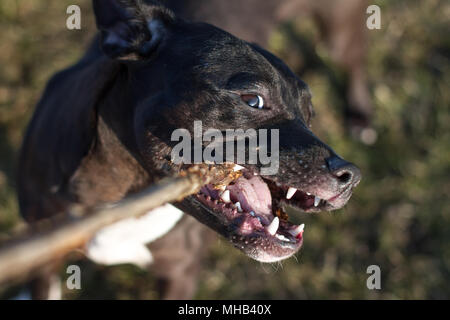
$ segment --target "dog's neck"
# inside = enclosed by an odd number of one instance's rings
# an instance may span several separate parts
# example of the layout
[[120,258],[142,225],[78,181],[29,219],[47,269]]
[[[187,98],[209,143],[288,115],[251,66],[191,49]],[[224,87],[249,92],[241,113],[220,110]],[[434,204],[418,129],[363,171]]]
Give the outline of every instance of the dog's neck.
[[109,127],[101,117],[98,117],[97,137],[91,148],[89,154],[83,159],[82,163],[71,179],[72,192],[76,195],[78,201],[82,204],[88,206],[92,206],[107,202],[115,202],[125,197],[126,195],[140,190],[151,183],[148,174],[120,141],[113,130]]

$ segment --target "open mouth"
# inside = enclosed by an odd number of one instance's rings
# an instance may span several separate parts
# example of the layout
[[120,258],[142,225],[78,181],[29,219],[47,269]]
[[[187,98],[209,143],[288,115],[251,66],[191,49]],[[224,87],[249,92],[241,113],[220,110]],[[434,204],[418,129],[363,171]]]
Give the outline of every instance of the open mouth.
[[234,245],[256,260],[264,262],[272,262],[284,259],[292,255],[299,250],[303,242],[304,224],[297,225],[289,222],[289,218],[283,209],[286,204],[306,212],[315,212],[327,209],[330,206],[328,202],[306,191],[289,186],[280,184],[266,177],[262,177],[244,168],[240,177],[228,185],[205,185],[196,196],[203,208],[215,215],[220,216],[222,221],[226,221],[228,232],[228,237]]

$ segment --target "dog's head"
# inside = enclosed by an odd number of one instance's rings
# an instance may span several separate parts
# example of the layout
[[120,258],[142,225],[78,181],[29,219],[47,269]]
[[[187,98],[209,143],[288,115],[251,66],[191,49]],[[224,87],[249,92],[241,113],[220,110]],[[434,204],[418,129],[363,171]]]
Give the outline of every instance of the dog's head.
[[[102,46],[105,53],[122,64],[129,85],[126,89],[127,107],[133,108],[133,134],[135,141],[128,143],[148,171],[153,175],[164,175],[179,170],[182,166],[173,164],[172,152],[178,141],[172,141],[173,131],[183,128],[194,138],[194,121],[202,121],[202,133],[211,128],[222,134],[231,129],[267,129],[270,148],[268,155],[277,155],[275,172],[264,171],[264,164],[259,161],[242,164],[241,176],[227,186],[211,185],[204,186],[199,194],[186,198],[179,206],[224,236],[251,257],[260,261],[271,262],[289,257],[301,247],[304,227],[291,224],[281,208],[286,204],[307,212],[338,209],[345,205],[360,180],[360,171],[352,164],[345,161],[311,132],[310,125],[313,113],[309,88],[281,60],[259,47],[241,40],[213,26],[202,23],[191,23],[178,19],[169,11],[158,6],[148,6],[139,1],[94,1],[97,24],[102,33]],[[251,149],[246,143],[246,153]]]

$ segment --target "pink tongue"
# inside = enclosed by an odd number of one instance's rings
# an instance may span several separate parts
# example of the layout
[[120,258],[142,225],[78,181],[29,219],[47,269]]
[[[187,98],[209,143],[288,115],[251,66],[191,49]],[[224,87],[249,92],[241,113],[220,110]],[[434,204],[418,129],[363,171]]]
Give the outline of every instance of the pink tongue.
[[240,201],[242,209],[249,212],[253,210],[256,214],[263,215],[271,215],[271,194],[269,189],[266,183],[258,176],[255,176],[249,179],[242,177],[237,180],[234,185],[231,185],[226,188],[230,190],[231,199],[234,201]]

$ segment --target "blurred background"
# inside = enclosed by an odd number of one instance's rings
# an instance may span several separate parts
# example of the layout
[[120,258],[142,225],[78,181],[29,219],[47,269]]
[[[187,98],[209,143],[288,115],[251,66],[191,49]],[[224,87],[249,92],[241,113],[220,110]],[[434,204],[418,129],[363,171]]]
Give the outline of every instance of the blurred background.
[[[279,25],[271,31],[268,48],[287,62],[292,69],[300,72],[302,79],[311,87],[316,113],[313,128],[317,135],[345,158],[357,164],[363,173],[363,179],[346,207],[339,211],[317,214],[297,214],[306,225],[303,249],[296,257],[278,264],[263,264],[249,259],[222,239],[218,238],[205,263],[196,297],[200,299],[437,299],[450,298],[450,39],[450,5],[448,1],[371,1],[381,7],[381,30],[366,30],[367,54],[365,68],[374,111],[371,123],[378,136],[364,144],[347,131],[341,83],[345,83],[345,71],[335,64],[320,35],[320,27],[310,18],[295,19]],[[96,30],[90,0],[37,1],[33,0],[2,0],[0,7],[0,243],[25,226],[18,213],[15,177],[17,154],[26,125],[47,81],[53,73],[74,63],[82,54]],[[77,262],[82,266],[82,290],[64,291],[64,298],[115,299],[152,299],[158,297],[152,274],[130,265],[103,267],[79,258]],[[66,7],[72,4],[80,5],[82,12],[82,30],[66,29]],[[381,269],[381,290],[369,290],[366,286],[368,265],[378,265]],[[21,290],[20,285],[0,290],[0,298],[11,298]],[[320,67],[310,67],[305,47],[320,61]],[[66,275],[63,268],[61,275],[65,279]]]

